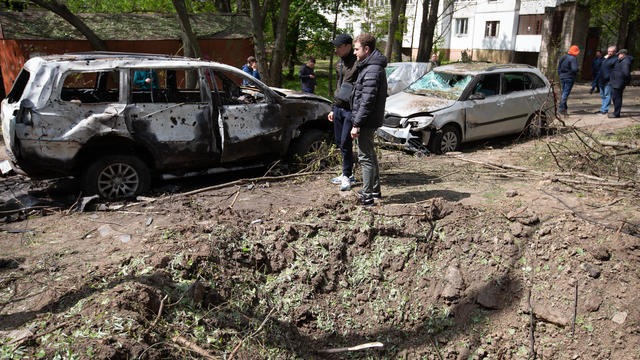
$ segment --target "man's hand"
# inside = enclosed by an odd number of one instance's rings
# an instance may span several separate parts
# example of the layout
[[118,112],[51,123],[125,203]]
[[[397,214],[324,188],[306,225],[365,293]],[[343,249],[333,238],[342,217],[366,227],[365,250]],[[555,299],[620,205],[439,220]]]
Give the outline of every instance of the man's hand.
[[352,127],[351,131],[350,133],[352,138],[354,139],[358,137],[360,132],[360,128],[358,127]]
[[333,117],[334,113],[333,115],[333,111],[331,111],[328,115],[328,121],[333,122],[334,118]]

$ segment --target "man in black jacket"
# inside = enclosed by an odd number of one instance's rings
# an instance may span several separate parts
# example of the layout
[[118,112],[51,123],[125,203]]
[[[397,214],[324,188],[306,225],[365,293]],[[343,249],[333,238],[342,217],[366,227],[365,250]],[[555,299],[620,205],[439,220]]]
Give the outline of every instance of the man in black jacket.
[[614,107],[614,112],[608,117],[615,118],[620,118],[620,114],[622,105],[622,95],[625,88],[630,81],[630,71],[632,59],[628,54],[627,49],[620,49],[617,54],[618,60],[614,66],[610,76],[611,94]]
[[358,140],[358,149],[359,161],[362,167],[363,187],[361,193],[361,205],[374,205],[374,198],[381,198],[378,162],[374,144],[374,135],[376,131],[383,123],[387,91],[387,83],[385,69],[388,59],[376,49],[376,39],[370,34],[365,33],[358,36],[354,41],[354,53],[357,58],[358,77],[355,83],[354,95],[352,103],[353,119],[353,126],[351,130],[351,137]]
[[340,191],[347,191],[351,189],[351,185],[356,181],[353,175],[353,143],[350,134],[352,126],[352,121],[351,100],[353,92],[353,84],[356,80],[357,75],[356,62],[356,57],[353,52],[352,45],[353,40],[351,36],[346,34],[340,34],[331,42],[335,47],[335,53],[341,58],[336,67],[338,77],[332,110],[328,116],[328,120],[334,123],[334,134],[336,146],[340,149],[342,157],[342,175],[331,179],[332,183],[340,185]]
[[302,91],[308,93],[315,93],[316,81],[314,67],[316,62],[314,57],[309,57],[308,62],[301,67],[299,74],[299,79],[300,77]]

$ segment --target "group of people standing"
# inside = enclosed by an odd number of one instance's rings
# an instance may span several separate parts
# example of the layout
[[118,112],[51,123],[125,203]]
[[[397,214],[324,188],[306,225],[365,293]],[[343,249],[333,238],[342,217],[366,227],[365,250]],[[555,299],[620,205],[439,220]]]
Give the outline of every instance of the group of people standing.
[[[340,191],[349,191],[355,182],[354,172],[353,141],[357,142],[358,160],[362,169],[362,188],[359,192],[359,203],[366,206],[373,205],[375,200],[381,198],[379,167],[374,141],[375,132],[383,123],[387,92],[387,82],[385,69],[388,60],[376,47],[376,39],[372,34],[364,33],[353,39],[349,34],[340,34],[331,42],[334,46],[336,55],[340,58],[336,65],[337,81],[332,110],[328,115],[328,121],[333,122],[335,142],[341,153],[342,163],[342,175],[331,179],[332,183],[340,185]],[[316,84],[315,68],[315,58],[310,56],[299,72],[303,92],[314,93]],[[250,56],[242,69],[256,78],[260,78],[255,57]]]
[[340,185],[340,191],[350,190],[355,180],[353,173],[353,140],[357,140],[358,158],[362,171],[362,188],[359,192],[361,205],[373,205],[375,200],[381,198],[379,167],[374,142],[375,132],[383,123],[387,92],[387,82],[385,70],[387,59],[376,47],[376,38],[370,34],[364,33],[353,39],[349,34],[339,34],[332,42],[335,48],[335,52],[340,59],[336,65],[337,77],[336,88],[332,110],[328,115],[328,120],[333,122],[335,141],[341,152],[342,160],[342,175],[332,179],[332,183]]
[[[601,107],[598,112],[611,118],[620,118],[624,88],[630,83],[632,58],[626,49],[617,50],[616,46],[608,46],[607,53],[603,58],[600,51],[596,51],[596,56],[592,64],[592,74],[594,78],[591,84],[590,95],[596,90],[599,91],[602,102]],[[580,50],[578,46],[573,45],[566,54],[561,57],[558,63],[558,73],[561,85],[562,93],[558,108],[558,113],[567,115],[567,100],[570,94],[578,72],[578,64],[577,60]],[[610,104],[613,103],[613,112],[609,114]]]

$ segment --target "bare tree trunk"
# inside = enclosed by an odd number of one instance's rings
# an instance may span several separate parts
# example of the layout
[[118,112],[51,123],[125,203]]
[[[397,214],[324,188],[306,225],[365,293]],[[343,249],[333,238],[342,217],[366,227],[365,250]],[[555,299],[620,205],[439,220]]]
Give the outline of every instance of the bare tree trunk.
[[389,59],[391,59],[394,44],[396,41],[396,33],[398,29],[399,25],[399,21],[400,11],[402,7],[402,3],[407,0],[390,0],[391,8],[391,14],[388,29],[388,36],[386,45],[385,50],[385,56]]
[[261,74],[262,80],[267,84],[271,84],[271,80],[269,76],[269,72],[264,70],[268,69],[266,54],[266,48],[264,36],[264,31],[266,15],[269,0],[265,0],[261,7],[260,0],[249,0],[250,6],[250,13],[254,43],[254,48],[255,54],[258,64],[258,68]]
[[422,0],[422,14],[420,34],[419,38],[418,51],[416,58],[416,62],[428,62],[430,49],[427,49],[427,35],[426,26],[428,22],[429,14],[429,0]]
[[[420,43],[418,46],[418,52],[417,61],[424,62],[428,61],[431,54],[431,50],[433,47],[433,34],[435,33],[436,25],[438,21],[438,6],[440,2],[439,0],[423,0],[422,7],[422,23],[420,26]],[[428,5],[429,10],[426,9]],[[430,3],[430,5],[426,4]]]
[[426,31],[426,43],[425,45],[426,55],[425,59],[429,59],[433,48],[433,41],[438,18],[438,11],[440,0],[431,0],[430,12],[427,25],[425,30],[423,27],[423,31]]
[[280,0],[280,10],[279,17],[277,22],[273,53],[272,54],[270,73],[270,77],[272,86],[281,87],[282,85],[282,71],[284,59],[288,19],[289,16],[290,0]]
[[627,39],[628,41],[628,35],[629,15],[630,11],[628,1],[622,1],[620,12],[620,16],[618,28],[618,32],[617,45],[618,49],[622,48],[626,48],[628,44]]
[[189,17],[184,0],[172,0],[172,1],[177,13],[178,19],[181,29],[181,36],[183,44],[184,50],[184,55],[188,57],[198,58],[201,57],[201,52],[199,44],[190,24],[190,20]]
[[[183,51],[185,56],[195,58],[201,58],[201,53],[200,46],[191,26],[189,17],[184,0],[172,0],[174,6],[176,10],[181,29],[181,35],[183,46]],[[197,74],[193,72],[187,72],[186,85],[189,88],[193,88],[198,81]]]
[[107,50],[107,44],[100,38],[79,18],[75,15],[63,4],[55,0],[48,1],[44,0],[31,0],[32,3],[40,7],[51,11],[61,17],[73,26],[84,35],[89,42],[92,48],[97,51],[103,51]]
[[395,60],[398,62],[403,62],[402,54],[402,50],[404,34],[407,28],[406,8],[407,4],[407,0],[402,0],[402,5],[400,10],[400,14],[399,29],[398,28],[399,35],[394,42],[394,49],[396,56]]

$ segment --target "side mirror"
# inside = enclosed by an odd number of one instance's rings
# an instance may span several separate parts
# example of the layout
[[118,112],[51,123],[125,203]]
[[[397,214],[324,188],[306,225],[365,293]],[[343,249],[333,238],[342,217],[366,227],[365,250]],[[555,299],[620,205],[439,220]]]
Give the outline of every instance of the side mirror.
[[483,93],[474,93],[470,95],[468,99],[471,100],[480,100],[485,99],[485,97]]

